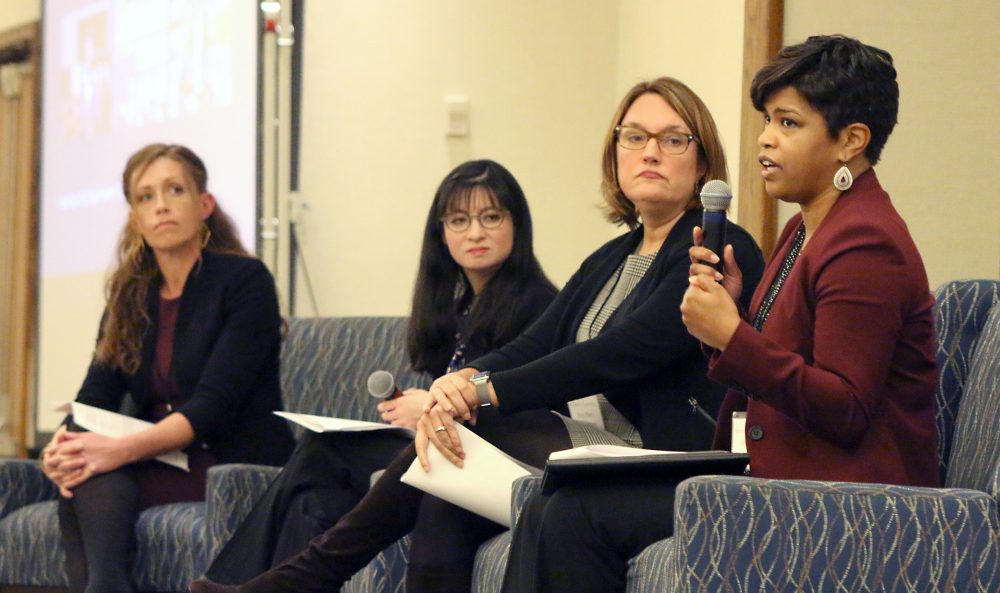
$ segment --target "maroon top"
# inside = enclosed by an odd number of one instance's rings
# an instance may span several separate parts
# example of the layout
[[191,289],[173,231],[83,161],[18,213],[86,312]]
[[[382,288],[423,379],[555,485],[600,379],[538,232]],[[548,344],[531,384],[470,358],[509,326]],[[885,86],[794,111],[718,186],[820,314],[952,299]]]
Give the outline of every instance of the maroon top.
[[[755,398],[748,401],[744,392],[731,388],[721,408],[715,446],[729,449],[732,411],[747,409],[746,435],[752,475],[770,478],[833,480],[935,486],[939,483],[934,395],[937,382],[933,304],[924,266],[907,228],[872,170],[858,177],[852,188],[841,196],[804,247],[777,296],[761,333],[746,322],[741,323],[724,352],[714,354],[710,363],[710,378],[742,387]],[[799,213],[788,222],[753,298],[750,311],[752,319],[784,261],[802,219]]]
[[153,369],[152,394],[150,401],[150,410],[151,420],[155,422],[160,420],[168,415],[181,397],[174,377],[171,371],[173,353],[174,333],[179,306],[180,298],[168,299],[161,297],[159,307],[159,316],[156,340],[155,364]]
[[[154,460],[139,462],[132,467],[140,488],[140,509],[176,502],[199,501],[204,499],[208,467],[216,462],[214,455],[196,443],[185,450],[188,455],[189,473]],[[147,403],[145,418],[150,421],[157,422],[170,415],[181,400],[181,394],[174,375],[171,370],[173,356],[175,327],[181,298],[167,299],[160,299],[151,395]]]

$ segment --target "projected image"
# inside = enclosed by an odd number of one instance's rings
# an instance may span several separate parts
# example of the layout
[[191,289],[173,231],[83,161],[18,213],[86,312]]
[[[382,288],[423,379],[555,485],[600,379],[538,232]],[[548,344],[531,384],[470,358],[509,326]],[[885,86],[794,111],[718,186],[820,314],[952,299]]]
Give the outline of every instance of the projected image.
[[202,157],[211,176],[207,186],[237,225],[242,242],[252,253],[255,244],[257,129],[257,2],[242,0],[46,0],[43,5],[42,103],[40,213],[40,290],[38,430],[50,430],[63,418],[51,408],[73,398],[89,363],[103,304],[104,280],[114,260],[118,238],[129,211],[122,190],[122,170],[129,155],[150,142],[187,144]]
[[108,45],[108,12],[104,8],[92,13],[82,15],[74,28],[69,21],[66,33],[76,36],[75,43],[67,43],[67,47],[71,47],[76,51],[63,53],[70,61],[65,65],[61,85],[68,100],[63,104],[66,120],[65,125],[68,136],[78,137],[100,133],[105,134],[110,130],[112,107],[112,84],[110,57]]
[[[211,171],[223,171],[211,185],[237,220],[244,243],[252,247],[255,197],[254,161],[255,91],[255,13],[241,0],[60,0],[45,2],[46,53],[43,119],[43,275],[104,270],[114,247],[114,232],[125,213],[117,171],[127,154],[148,141],[167,141],[188,144],[206,156]],[[80,224],[109,228],[110,236],[73,238]]]

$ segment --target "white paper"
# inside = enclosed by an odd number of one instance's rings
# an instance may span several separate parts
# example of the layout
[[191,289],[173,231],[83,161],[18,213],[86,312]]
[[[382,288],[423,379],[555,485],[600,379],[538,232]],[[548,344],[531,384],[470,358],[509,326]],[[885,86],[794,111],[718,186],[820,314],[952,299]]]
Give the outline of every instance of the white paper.
[[679,453],[673,451],[651,450],[625,446],[611,445],[588,445],[560,451],[552,452],[549,457],[550,460],[582,459],[622,457],[633,457],[655,455],[671,455]]
[[[119,437],[145,430],[154,425],[152,423],[106,410],[77,402],[72,402],[73,422],[79,426],[97,434],[113,437]],[[179,450],[175,450],[156,457],[157,460],[182,470],[189,471],[188,455]]]
[[510,507],[513,481],[531,473],[498,449],[460,424],[456,424],[465,454],[464,467],[460,468],[452,464],[431,444],[428,448],[428,456],[431,469],[425,473],[417,458],[401,478],[403,482],[505,526],[511,527]]
[[331,432],[358,432],[382,430],[388,430],[405,433],[411,437],[415,435],[415,431],[409,428],[381,423],[297,413],[275,411],[274,414],[318,433]]

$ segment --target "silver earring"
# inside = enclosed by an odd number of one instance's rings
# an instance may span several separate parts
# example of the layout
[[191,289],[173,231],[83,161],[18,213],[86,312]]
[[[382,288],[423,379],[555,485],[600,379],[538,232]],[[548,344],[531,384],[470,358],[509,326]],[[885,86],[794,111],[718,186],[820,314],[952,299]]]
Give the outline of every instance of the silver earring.
[[841,191],[846,191],[851,188],[854,180],[850,170],[844,162],[834,176],[833,183],[836,188]]

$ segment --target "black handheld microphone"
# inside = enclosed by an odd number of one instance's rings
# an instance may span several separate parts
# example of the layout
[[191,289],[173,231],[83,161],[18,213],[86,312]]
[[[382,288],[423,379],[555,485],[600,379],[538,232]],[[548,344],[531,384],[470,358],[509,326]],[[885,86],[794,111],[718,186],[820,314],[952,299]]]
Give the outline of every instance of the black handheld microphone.
[[712,264],[705,262],[721,272],[723,271],[723,250],[726,243],[726,228],[727,224],[726,211],[732,198],[732,191],[726,182],[719,180],[710,180],[701,189],[700,198],[703,208],[703,220],[702,224],[703,236],[702,245],[711,250],[720,258],[718,264]]
[[402,395],[402,393],[395,383],[394,377],[390,372],[383,370],[377,370],[370,375],[367,381],[367,388],[370,395],[376,399],[385,400],[393,399]]

